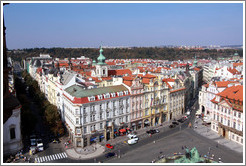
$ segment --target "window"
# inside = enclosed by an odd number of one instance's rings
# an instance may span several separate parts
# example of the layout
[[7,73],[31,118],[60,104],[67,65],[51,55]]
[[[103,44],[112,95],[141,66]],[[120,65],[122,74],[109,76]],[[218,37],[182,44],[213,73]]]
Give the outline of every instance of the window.
[[76,132],[77,134],[81,134],[81,129],[77,129]]
[[100,129],[103,129],[103,123],[100,123]]
[[109,112],[105,113],[107,114],[107,118],[109,118]]
[[79,109],[76,109],[76,114],[79,115]]
[[241,118],[241,113],[238,113],[238,118]]
[[91,131],[93,131],[93,126],[90,126]]
[[223,118],[221,116],[221,123],[223,123]]
[[79,118],[76,118],[76,124],[79,124]]
[[228,120],[228,125],[230,128],[230,120]]
[[90,96],[92,97],[88,97],[89,102],[90,101],[94,101],[95,100],[95,96]]
[[237,135],[236,139],[237,143],[239,141],[239,137]]
[[100,100],[104,98],[103,97],[102,95],[98,95],[98,99]]
[[126,116],[126,122],[128,122],[128,116]]
[[87,127],[84,127],[84,133],[87,133]]
[[232,139],[234,139],[235,135],[234,137],[234,133],[232,136]]
[[236,111],[234,111],[234,115],[236,118]]
[[241,138],[241,143],[243,143],[243,138]]
[[86,117],[86,116],[85,115],[83,119],[85,124],[86,122],[87,124]]
[[100,110],[102,110],[102,104],[100,104]]
[[15,128],[11,128],[10,131],[10,139],[15,139],[16,137],[15,132]]
[[233,128],[236,129],[236,122],[233,122]]
[[145,112],[145,116],[148,115],[148,109],[146,109]]
[[217,121],[219,121],[219,115],[217,115]]
[[99,114],[100,117],[100,120],[102,120],[102,112],[100,112],[100,116]]
[[83,108],[83,112],[85,115],[86,109],[86,107]]
[[216,115],[214,113],[214,121],[216,119]]

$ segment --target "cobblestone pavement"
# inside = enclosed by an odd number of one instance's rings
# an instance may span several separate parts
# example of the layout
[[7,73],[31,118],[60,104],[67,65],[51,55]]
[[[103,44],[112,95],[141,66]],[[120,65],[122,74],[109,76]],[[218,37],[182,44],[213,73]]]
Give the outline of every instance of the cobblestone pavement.
[[241,145],[231,140],[229,140],[219,136],[217,133],[212,130],[210,125],[208,126],[202,125],[203,121],[201,120],[203,119],[197,118],[194,120],[196,121],[193,126],[194,126],[194,131],[195,131],[199,134],[212,140],[213,140],[219,144],[217,145],[222,145],[228,147],[228,148],[240,153],[243,153],[243,145]]

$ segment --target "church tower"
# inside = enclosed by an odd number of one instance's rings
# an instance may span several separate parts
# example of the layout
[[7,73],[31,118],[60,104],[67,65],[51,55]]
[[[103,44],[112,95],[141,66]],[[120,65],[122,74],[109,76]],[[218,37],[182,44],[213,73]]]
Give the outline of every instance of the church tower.
[[99,77],[108,77],[108,67],[106,63],[105,64],[105,59],[106,59],[102,53],[103,53],[103,50],[101,46],[100,48],[100,52],[99,50],[100,54],[98,58],[97,57],[98,63],[96,65],[96,76]]

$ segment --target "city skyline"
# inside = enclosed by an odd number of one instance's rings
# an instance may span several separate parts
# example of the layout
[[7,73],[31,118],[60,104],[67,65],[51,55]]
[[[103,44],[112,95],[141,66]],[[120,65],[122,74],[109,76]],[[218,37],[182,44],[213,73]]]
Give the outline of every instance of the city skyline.
[[103,45],[115,47],[118,46],[133,47],[131,46],[142,47],[168,45],[243,45],[243,3],[161,3],[75,3],[12,3],[4,7],[4,12],[6,31],[7,49],[17,49],[43,47],[49,48],[54,47],[78,48],[83,47],[96,47]]

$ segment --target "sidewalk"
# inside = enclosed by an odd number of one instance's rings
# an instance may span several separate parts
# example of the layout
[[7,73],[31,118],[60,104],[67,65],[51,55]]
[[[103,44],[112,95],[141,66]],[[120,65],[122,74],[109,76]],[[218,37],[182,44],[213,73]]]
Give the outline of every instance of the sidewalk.
[[243,153],[243,145],[241,145],[235,142],[224,138],[219,136],[217,133],[211,130],[210,125],[208,127],[204,125],[201,124],[203,123],[202,119],[198,118],[196,118],[197,123],[194,123],[194,125],[192,125],[197,127],[194,127],[194,131],[203,136],[215,141],[216,142],[220,145],[222,145],[228,147],[230,149],[240,153]]

